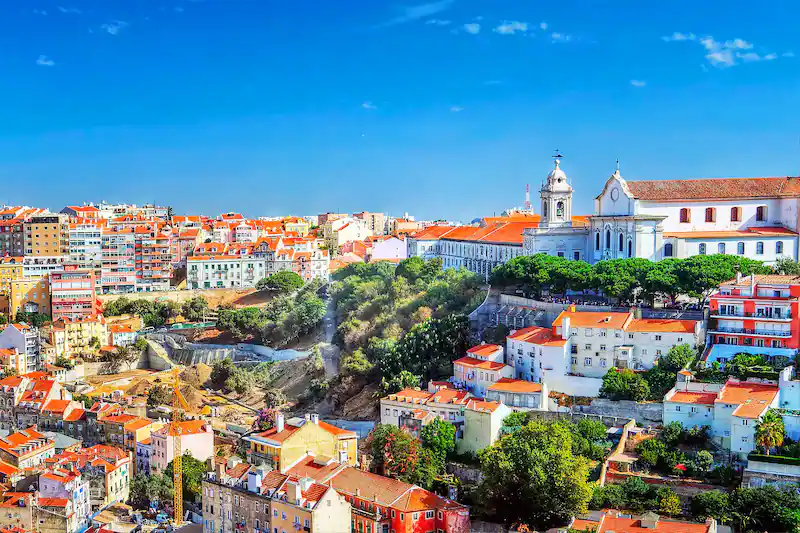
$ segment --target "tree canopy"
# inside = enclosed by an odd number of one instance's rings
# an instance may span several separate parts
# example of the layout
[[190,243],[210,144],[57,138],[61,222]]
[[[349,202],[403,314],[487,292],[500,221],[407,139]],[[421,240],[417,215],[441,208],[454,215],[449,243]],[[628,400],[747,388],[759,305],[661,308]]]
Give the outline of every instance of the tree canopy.
[[304,283],[300,275],[291,271],[280,271],[257,282],[256,287],[258,291],[271,290],[283,294],[287,294],[302,287]]

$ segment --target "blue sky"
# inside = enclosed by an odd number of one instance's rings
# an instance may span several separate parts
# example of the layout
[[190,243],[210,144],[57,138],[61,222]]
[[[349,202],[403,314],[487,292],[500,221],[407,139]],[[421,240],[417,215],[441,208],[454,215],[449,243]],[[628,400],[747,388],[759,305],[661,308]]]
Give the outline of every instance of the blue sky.
[[566,154],[563,166],[575,188],[574,213],[591,213],[593,199],[619,158],[623,175],[631,180],[726,176],[798,175],[800,164],[800,39],[794,23],[800,15],[798,2],[707,1],[699,2],[472,0],[394,2],[379,0],[17,0],[0,3],[0,98],[0,202],[61,208],[65,204],[94,200],[166,203],[180,212],[213,214],[234,209],[251,216],[363,210],[467,220],[522,203],[525,184],[530,182],[535,206],[555,148]]

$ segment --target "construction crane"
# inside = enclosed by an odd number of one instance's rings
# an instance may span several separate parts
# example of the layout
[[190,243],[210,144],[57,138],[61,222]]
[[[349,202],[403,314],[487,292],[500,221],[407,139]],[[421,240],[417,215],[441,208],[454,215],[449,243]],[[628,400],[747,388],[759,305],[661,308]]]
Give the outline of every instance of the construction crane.
[[180,388],[180,370],[176,366],[173,370],[173,386],[172,419],[168,434],[173,436],[173,483],[174,485],[173,520],[176,525],[182,523],[183,519],[182,463],[181,422],[184,411],[188,411],[189,407],[182,394]]

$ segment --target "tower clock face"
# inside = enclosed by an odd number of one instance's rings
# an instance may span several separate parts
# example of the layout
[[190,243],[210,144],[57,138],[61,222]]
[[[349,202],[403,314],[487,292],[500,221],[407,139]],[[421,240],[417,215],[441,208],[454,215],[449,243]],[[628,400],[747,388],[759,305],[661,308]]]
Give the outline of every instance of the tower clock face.
[[613,188],[610,193],[612,201],[617,201],[619,197],[619,189],[617,188]]

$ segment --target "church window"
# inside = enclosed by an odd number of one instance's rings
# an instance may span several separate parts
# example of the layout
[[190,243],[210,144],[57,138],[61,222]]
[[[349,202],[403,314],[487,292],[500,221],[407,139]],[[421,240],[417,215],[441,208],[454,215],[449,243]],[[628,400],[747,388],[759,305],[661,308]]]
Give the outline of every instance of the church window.
[[548,205],[549,204],[545,203],[543,205],[543,216],[546,217],[548,216]]
[[760,241],[756,243],[756,255],[763,255],[764,251],[764,243]]
[[670,243],[668,243],[664,245],[664,257],[672,257],[673,255],[673,245]]
[[577,261],[580,260],[580,252],[578,251],[574,251],[573,254],[573,259]]
[[704,243],[700,243],[699,246],[699,254],[701,255],[705,255],[706,253],[706,244]]
[[565,257],[565,252],[563,251],[558,251],[557,254],[557,256],[561,258]]
[[601,240],[600,233],[598,232],[596,232],[595,239],[595,248],[596,250],[600,250],[600,244]]
[[630,240],[628,240],[627,247],[627,254],[628,258],[631,258],[632,256],[632,241]]
[[759,221],[766,221],[767,219],[767,207],[765,206],[758,206],[756,210],[756,220]]
[[724,255],[726,252],[726,244],[724,243],[719,243],[718,246],[718,253]]
[[564,216],[564,202],[559,201],[557,204],[556,215],[559,218]]
[[732,222],[736,222],[741,221],[741,207],[732,207],[731,210],[731,216],[730,218]]
[[605,246],[607,249],[611,249],[611,232],[610,230],[606,230],[605,242]]
[[782,241],[778,241],[777,243],[776,241],[776,255],[782,254],[783,252],[783,243]]
[[680,211],[680,222],[683,223],[689,223],[691,219],[690,214],[690,210],[687,208],[682,208]]
[[715,222],[716,214],[716,209],[712,207],[707,207],[705,211],[705,221],[708,222]]
[[740,255],[744,255],[745,251],[745,243],[743,242],[738,242],[737,245],[737,254]]
[[622,233],[621,232],[618,236],[618,251],[621,252],[623,251],[624,247],[624,237]]

